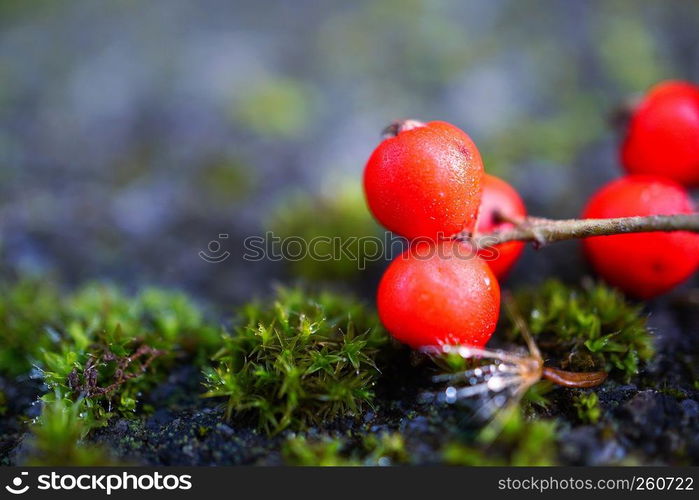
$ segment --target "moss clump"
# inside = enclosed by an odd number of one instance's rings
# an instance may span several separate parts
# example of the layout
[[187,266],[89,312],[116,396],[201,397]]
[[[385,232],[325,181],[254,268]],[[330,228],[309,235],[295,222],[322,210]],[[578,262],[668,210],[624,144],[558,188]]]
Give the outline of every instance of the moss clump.
[[[89,412],[93,425],[103,425],[115,414],[129,416],[136,408],[139,395],[148,390],[165,377],[176,357],[185,354],[203,360],[213,349],[220,335],[218,329],[204,322],[200,311],[182,294],[148,289],[132,299],[114,287],[102,285],[88,285],[63,301],[63,324],[56,326],[57,343],[49,348],[42,349],[38,363],[48,388],[63,398],[71,400],[83,399],[84,414]],[[44,399],[53,400],[54,394],[50,393]]]
[[[569,287],[558,281],[549,281],[537,289],[526,291],[517,295],[517,303],[545,358],[558,360],[562,368],[578,371],[603,370],[626,379],[638,373],[640,364],[650,359],[654,353],[651,336],[646,324],[647,320],[640,307],[629,303],[619,292],[602,284],[584,283],[582,287]],[[509,333],[513,338],[519,333],[513,330]]]
[[599,406],[599,399],[596,392],[588,392],[590,393],[581,392],[575,396],[573,403],[580,421],[586,424],[593,424],[597,422],[601,416],[601,409]]
[[[333,184],[339,186],[330,193],[316,196],[300,195],[287,200],[278,206],[267,222],[267,229],[282,239],[293,237],[294,241],[303,246],[303,257],[299,259],[287,258],[293,275],[310,280],[339,280],[355,278],[361,275],[361,271],[381,256],[383,243],[376,238],[381,232],[367,209],[361,187],[353,182],[338,182]],[[293,253],[301,253],[294,242]]]
[[227,397],[226,414],[229,419],[233,413],[252,415],[266,432],[276,432],[286,428],[301,429],[308,425],[341,416],[357,413],[373,399],[372,387],[379,374],[375,361],[381,347],[387,338],[374,313],[352,298],[331,293],[308,294],[299,289],[280,289],[273,304],[252,303],[243,308],[240,327],[224,339],[224,346],[214,357],[212,366],[205,370],[207,397]]
[[476,444],[468,444],[460,442],[452,442],[445,445],[442,451],[442,457],[445,463],[452,465],[488,466],[543,466],[556,465],[557,459],[557,426],[555,421],[539,420],[526,421],[520,409],[516,409],[508,415],[502,417],[506,419],[502,428],[487,427],[482,431]]
[[115,461],[104,448],[98,445],[82,441],[95,424],[83,398],[76,401],[64,399],[59,393],[55,393],[44,404],[41,415],[31,427],[28,442],[27,455],[23,458],[24,465],[59,466],[95,466],[116,465]]
[[396,433],[382,433],[380,434],[369,434],[363,437],[358,445],[353,446],[350,439],[343,437],[336,437],[324,436],[313,438],[309,438],[302,436],[292,436],[283,443],[281,451],[285,465],[307,466],[383,466],[408,463],[409,457],[402,434]]
[[201,362],[220,345],[220,329],[217,325],[207,322],[201,309],[183,293],[163,290],[156,288],[147,288],[132,298],[115,287],[101,284],[91,284],[83,288],[69,298],[66,304],[71,320],[69,327],[81,329],[88,338],[95,338],[104,333],[119,330],[122,340],[131,340],[146,344],[155,349],[167,351],[172,354],[188,354],[194,357],[196,361]]
[[[25,375],[31,370],[42,377],[49,390],[42,398],[49,412],[60,403],[62,413],[73,415],[67,407],[74,403],[80,408],[73,417],[81,419],[81,428],[93,428],[104,424],[114,415],[130,416],[136,410],[139,396],[165,377],[175,359],[181,355],[202,363],[220,346],[220,329],[204,321],[201,311],[182,294],[150,288],[132,298],[113,286],[93,284],[85,286],[73,293],[62,293],[48,281],[24,279],[14,283],[3,283],[0,298],[0,371],[11,376]],[[57,414],[52,416],[42,417],[35,428],[40,428],[47,422],[52,425],[58,420]]]

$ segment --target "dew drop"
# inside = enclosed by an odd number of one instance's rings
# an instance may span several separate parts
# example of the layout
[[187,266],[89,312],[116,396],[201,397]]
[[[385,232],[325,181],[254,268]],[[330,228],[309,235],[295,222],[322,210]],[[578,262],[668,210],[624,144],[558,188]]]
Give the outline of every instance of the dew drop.
[[505,384],[504,380],[500,377],[493,377],[487,382],[487,386],[489,390],[497,392],[498,391],[502,389],[505,385]]
[[445,391],[445,398],[447,403],[454,403],[456,400],[456,396],[457,390],[453,387],[448,387]]

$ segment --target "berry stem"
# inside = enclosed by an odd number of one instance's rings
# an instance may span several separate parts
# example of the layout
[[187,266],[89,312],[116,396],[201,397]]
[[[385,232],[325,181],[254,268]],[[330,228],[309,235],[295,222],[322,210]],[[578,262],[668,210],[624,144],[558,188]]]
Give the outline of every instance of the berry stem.
[[473,242],[477,248],[486,248],[510,241],[532,241],[538,247],[554,242],[582,238],[630,233],[651,232],[684,231],[699,232],[699,214],[677,214],[675,215],[663,215],[641,216],[605,219],[576,219],[556,220],[534,217],[527,217],[514,227],[492,233],[476,235],[462,234],[458,235],[457,239]]
[[382,134],[382,138],[387,139],[385,138],[396,137],[399,133],[411,130],[417,128],[425,126],[425,123],[417,120],[411,119],[406,119],[404,120],[398,120],[394,121],[389,125],[383,129]]

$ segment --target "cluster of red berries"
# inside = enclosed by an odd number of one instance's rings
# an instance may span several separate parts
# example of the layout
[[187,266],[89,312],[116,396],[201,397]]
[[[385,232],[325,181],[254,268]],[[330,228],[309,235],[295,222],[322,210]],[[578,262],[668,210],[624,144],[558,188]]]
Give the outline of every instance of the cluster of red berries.
[[[391,136],[383,140],[368,159],[364,175],[364,186],[368,205],[376,219],[388,229],[407,238],[411,242],[408,250],[390,264],[379,285],[377,302],[380,319],[395,338],[413,347],[443,344],[462,344],[477,347],[485,346],[495,328],[500,310],[500,289],[498,280],[504,277],[522,252],[524,243],[516,241],[497,245],[494,253],[487,249],[473,249],[471,244],[453,238],[460,233],[486,233],[507,228],[511,223],[526,216],[526,210],[518,193],[507,182],[485,173],[479,152],[468,135],[456,127],[444,122],[423,123],[408,119],[391,127]],[[630,174],[605,186],[593,196],[583,214],[584,218],[606,218],[645,215],[692,213],[695,208],[684,186],[699,185],[699,88],[688,83],[668,82],[653,88],[631,116],[621,159]],[[585,251],[593,266],[604,279],[638,298],[648,298],[666,291],[685,279],[699,268],[699,235],[686,232],[646,233],[595,237],[584,240]]]
[[[699,87],[688,82],[668,81],[655,85],[639,102],[630,116],[621,150],[621,161],[628,174],[604,186],[591,197],[583,213],[583,218],[605,218],[694,213],[695,207],[686,187],[699,186]],[[647,299],[666,292],[692,275],[699,267],[699,234],[684,232],[656,232],[596,237],[582,241],[588,259],[598,274],[611,284],[638,298]]]
[[411,240],[410,248],[390,264],[381,281],[378,292],[378,309],[382,322],[395,338],[414,347],[439,344],[467,344],[473,346],[485,346],[495,328],[500,310],[500,290],[497,278],[505,274],[522,250],[520,242],[503,245],[495,260],[484,261],[469,244],[457,241],[451,237],[463,231],[489,231],[502,224],[495,216],[496,210],[506,210],[509,217],[520,217],[525,215],[524,205],[515,191],[502,180],[485,174],[480,154],[470,137],[459,129],[445,122],[422,123],[410,120],[396,125],[393,131],[395,135],[384,140],[373,153],[367,163],[364,176],[364,186],[369,207],[377,220],[390,230]]

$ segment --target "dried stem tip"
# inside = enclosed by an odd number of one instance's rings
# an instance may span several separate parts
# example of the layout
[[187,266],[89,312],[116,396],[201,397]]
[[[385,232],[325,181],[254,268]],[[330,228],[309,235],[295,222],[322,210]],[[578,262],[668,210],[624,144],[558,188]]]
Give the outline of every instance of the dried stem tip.
[[558,385],[566,387],[585,388],[595,387],[601,385],[606,379],[608,375],[606,372],[571,372],[549,367],[543,367],[542,378],[550,381]]
[[411,119],[407,119],[403,120],[396,120],[382,130],[382,138],[386,139],[387,138],[396,137],[399,133],[411,130],[417,128],[425,126],[425,123],[417,120]]

